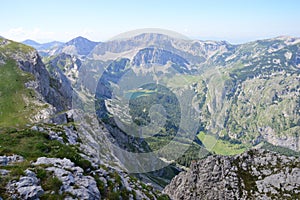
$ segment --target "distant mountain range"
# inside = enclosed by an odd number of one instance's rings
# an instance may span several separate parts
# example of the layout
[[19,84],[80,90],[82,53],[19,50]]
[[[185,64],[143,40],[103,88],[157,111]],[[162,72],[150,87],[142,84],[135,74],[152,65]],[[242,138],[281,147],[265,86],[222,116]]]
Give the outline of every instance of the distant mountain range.
[[[131,37],[103,42],[94,42],[82,37],[77,37],[66,43],[56,42],[41,44],[27,39],[23,44],[0,38],[0,132],[5,139],[0,139],[0,165],[10,159],[10,155],[19,154],[27,163],[12,163],[16,168],[0,167],[0,199],[13,196],[25,199],[44,197],[56,199],[73,196],[80,199],[81,191],[90,198],[101,198],[108,199],[121,196],[125,199],[168,199],[154,188],[163,189],[177,173],[191,165],[191,171],[180,173],[163,192],[176,199],[198,196],[211,197],[217,194],[220,198],[224,196],[222,191],[212,191],[213,183],[228,192],[227,198],[257,198],[292,197],[299,195],[299,182],[287,177],[295,176],[299,179],[299,158],[300,142],[300,38],[282,37],[260,40],[238,45],[233,45],[224,41],[211,41],[189,40],[156,33],[144,33]],[[73,181],[60,178],[57,161]],[[40,180],[25,188],[20,183],[29,177]],[[287,157],[263,151],[247,150],[252,149],[266,149],[295,157]],[[269,177],[276,177],[281,180],[272,183]],[[282,161],[283,165],[273,162],[273,158]],[[89,187],[82,183],[83,179],[94,187]],[[125,172],[126,170],[135,175],[140,181]],[[42,165],[33,165],[38,159]],[[49,160],[42,157],[54,158]]]
[[65,43],[56,41],[41,44],[32,40],[26,40],[22,42],[22,43],[30,46],[38,50],[41,55],[46,56],[55,55],[61,53],[65,53],[73,55],[82,56],[87,56],[89,53],[99,42],[94,42],[87,39],[83,37],[79,36],[79,37],[73,39],[68,42]]
[[[80,65],[91,65],[87,69],[92,74],[99,72],[116,58],[129,59],[124,64],[146,71],[153,63],[172,68],[184,75],[186,79],[191,79],[190,75],[194,77],[194,83],[201,119],[201,130],[208,131],[221,137],[230,138],[245,143],[256,145],[265,140],[277,145],[281,145],[296,150],[300,149],[300,142],[297,135],[300,127],[299,104],[299,79],[300,63],[299,38],[285,37],[279,37],[271,39],[261,40],[239,45],[232,45],[226,42],[190,40],[175,38],[162,34],[144,33],[130,38],[101,42],[94,42],[82,37],[77,37],[66,43],[56,46],[45,44],[43,49],[39,51],[46,57],[51,55],[53,60],[58,64],[60,59],[56,58],[62,53],[71,55],[83,60]],[[87,80],[95,83],[87,83],[91,91],[95,90],[95,86],[98,80],[90,77],[86,71]],[[71,72],[69,67],[65,68],[63,64],[60,68],[66,73],[75,77],[77,70]],[[25,42],[34,47],[39,45],[33,41]],[[223,88],[213,91],[217,85]],[[252,96],[248,91],[256,91]],[[124,75],[118,71],[119,78]],[[115,70],[108,73],[116,74]],[[46,49],[47,45],[51,48]],[[94,62],[99,64],[90,64]]]
[[45,43],[41,43],[43,44],[34,41],[32,40],[26,40],[22,42],[22,43],[32,47],[38,50],[39,51],[46,50],[58,47],[63,45],[65,43],[57,41],[56,41]]

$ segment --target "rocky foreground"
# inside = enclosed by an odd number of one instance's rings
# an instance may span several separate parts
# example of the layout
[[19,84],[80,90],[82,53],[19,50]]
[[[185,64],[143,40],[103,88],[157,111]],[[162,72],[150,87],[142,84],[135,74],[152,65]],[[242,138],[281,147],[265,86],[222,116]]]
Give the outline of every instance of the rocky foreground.
[[288,157],[264,150],[251,150],[240,155],[232,157],[215,155],[191,164],[190,170],[186,172],[182,172],[173,179],[169,185],[162,191],[167,194],[173,199],[260,199],[300,199],[300,158]]
[[[82,200],[117,199],[147,199],[145,200],[158,199],[163,200],[169,198],[156,189],[150,184],[145,184],[132,175],[126,172],[117,166],[107,165],[93,160],[91,156],[85,154],[78,148],[81,144],[76,131],[65,126],[61,129],[57,126],[38,125],[24,130],[20,130],[13,133],[4,132],[0,141],[0,151],[8,153],[0,156],[0,200],[5,199],[78,199]],[[27,142],[34,140],[33,144],[29,146],[30,151],[26,152]],[[19,147],[12,146],[14,141],[19,146],[20,143],[25,143]],[[19,152],[21,155],[14,154]],[[86,161],[84,158],[90,158]]]

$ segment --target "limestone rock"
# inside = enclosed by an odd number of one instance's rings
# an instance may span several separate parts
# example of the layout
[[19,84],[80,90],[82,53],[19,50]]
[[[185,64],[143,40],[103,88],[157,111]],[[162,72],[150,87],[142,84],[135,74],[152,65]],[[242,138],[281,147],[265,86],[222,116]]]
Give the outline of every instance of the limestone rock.
[[25,159],[21,156],[17,155],[13,155],[11,156],[0,156],[0,166],[5,166],[9,164],[19,162],[23,162],[24,160]]
[[25,173],[27,175],[20,177],[21,178],[17,181],[13,181],[8,184],[7,189],[8,187],[8,192],[14,196],[15,196],[21,199],[39,199],[40,196],[44,194],[44,190],[42,188],[39,184],[39,180],[33,172],[29,170],[26,170]]
[[190,171],[182,172],[173,179],[169,185],[167,185],[163,192],[167,194],[173,199],[259,199],[283,199],[300,197],[300,158],[289,157],[263,150],[251,150],[235,157],[213,155],[207,158],[191,164]]
[[101,197],[99,190],[98,190],[96,182],[94,178],[90,176],[85,176],[83,173],[83,169],[77,166],[72,162],[68,159],[64,158],[65,159],[40,157],[33,165],[48,165],[51,167],[47,167],[46,170],[53,173],[62,183],[61,192],[65,193],[69,193],[79,199],[85,199],[89,200],[100,199]]

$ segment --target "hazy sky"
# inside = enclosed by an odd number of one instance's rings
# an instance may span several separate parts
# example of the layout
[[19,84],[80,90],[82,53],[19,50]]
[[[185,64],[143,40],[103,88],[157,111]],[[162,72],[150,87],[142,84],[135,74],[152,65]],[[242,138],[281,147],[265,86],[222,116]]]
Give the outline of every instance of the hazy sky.
[[178,32],[195,39],[201,39],[226,40],[233,43],[239,43],[252,40],[273,37],[281,35],[287,35],[300,37],[300,0],[209,0],[205,1],[199,0],[95,0],[2,0],[1,5],[0,20],[1,18],[0,35],[13,40],[20,41],[30,38],[41,42],[45,42],[54,40],[67,41],[75,37],[80,35],[96,41],[104,41],[122,32],[143,28],[159,28],[172,30]]

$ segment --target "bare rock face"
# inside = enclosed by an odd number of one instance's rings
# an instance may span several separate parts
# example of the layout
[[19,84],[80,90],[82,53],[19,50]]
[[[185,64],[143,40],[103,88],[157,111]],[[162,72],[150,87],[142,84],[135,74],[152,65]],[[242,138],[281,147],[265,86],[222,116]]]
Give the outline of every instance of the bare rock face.
[[3,155],[5,156],[0,156],[0,166],[5,166],[12,163],[23,162],[24,160],[24,158],[23,157],[18,155],[7,156]]
[[274,130],[270,127],[267,127],[261,131],[262,133],[263,138],[270,143],[276,146],[280,146],[284,147],[289,148],[295,151],[299,151],[300,149],[300,141],[297,135],[291,135],[287,136],[283,135],[281,136],[276,134]]
[[88,199],[86,200],[95,199],[100,199],[101,197],[99,190],[98,190],[96,182],[94,178],[90,176],[85,176],[83,169],[77,166],[72,162],[68,159],[48,158],[44,157],[40,157],[33,165],[50,165],[45,170],[51,172],[62,182],[61,190],[62,192],[71,194],[79,199]]
[[36,174],[29,170],[26,170],[25,172],[25,176],[19,177],[21,178],[17,181],[15,181],[15,180],[9,183],[7,187],[9,192],[13,198],[28,199],[39,199],[40,196],[44,194],[44,191],[40,185],[39,180],[36,176]]
[[289,157],[263,150],[251,150],[240,155],[233,157],[215,155],[191,164],[189,171],[181,173],[174,178],[169,185],[162,191],[167,194],[173,199],[259,199],[295,199],[300,198],[300,158]]

